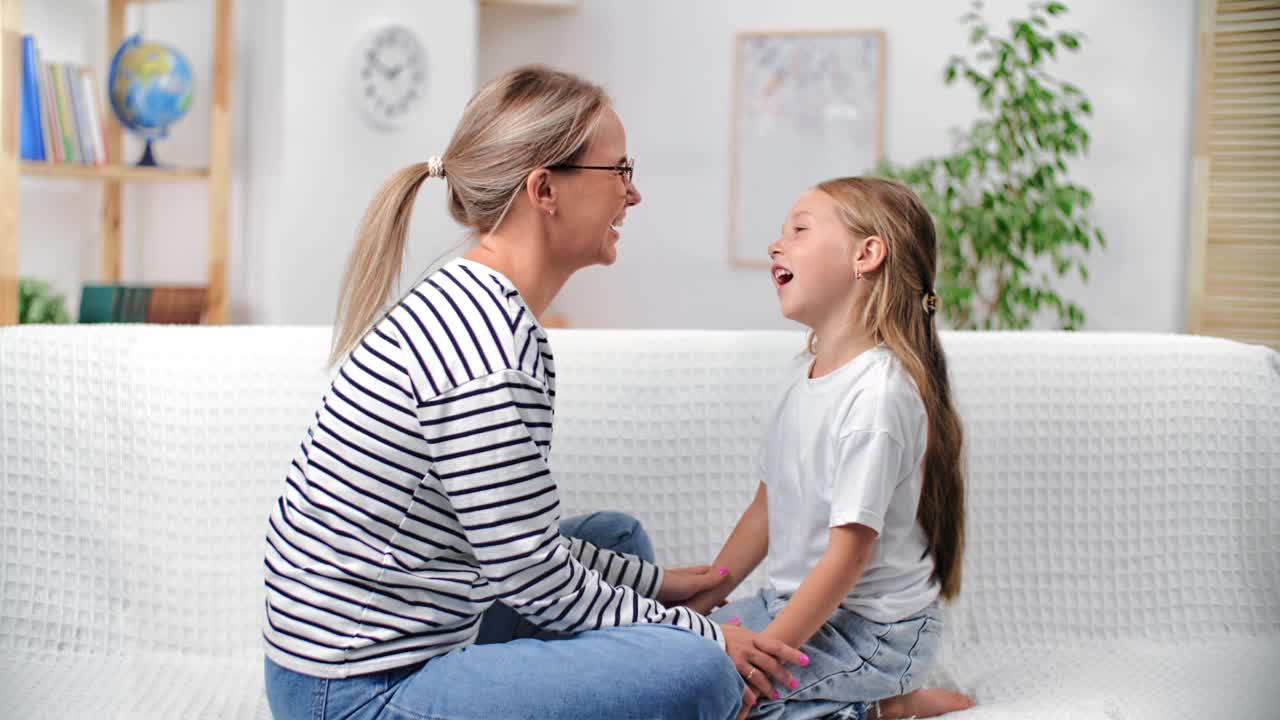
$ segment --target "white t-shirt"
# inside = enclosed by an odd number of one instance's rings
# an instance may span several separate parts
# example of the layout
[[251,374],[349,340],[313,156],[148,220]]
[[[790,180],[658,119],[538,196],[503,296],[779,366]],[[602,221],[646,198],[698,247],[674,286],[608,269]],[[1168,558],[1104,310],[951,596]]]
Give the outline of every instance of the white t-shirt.
[[826,552],[830,528],[857,522],[878,532],[873,553],[861,577],[841,606],[879,623],[905,619],[930,605],[938,596],[940,585],[933,577],[934,562],[916,515],[923,481],[922,461],[927,442],[927,414],[913,381],[891,351],[882,344],[863,353],[835,371],[815,380],[808,377],[813,358],[806,353],[795,361],[764,419],[765,434],[759,467],[767,487],[769,527],[768,578],[775,592],[792,595]]

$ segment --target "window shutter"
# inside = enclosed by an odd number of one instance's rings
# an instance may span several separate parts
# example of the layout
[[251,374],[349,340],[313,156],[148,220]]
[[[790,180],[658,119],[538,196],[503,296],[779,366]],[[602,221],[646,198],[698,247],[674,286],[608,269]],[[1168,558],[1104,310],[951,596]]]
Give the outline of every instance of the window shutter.
[[1221,336],[1280,349],[1280,1],[1202,0],[1195,118],[1187,321],[1187,332]]

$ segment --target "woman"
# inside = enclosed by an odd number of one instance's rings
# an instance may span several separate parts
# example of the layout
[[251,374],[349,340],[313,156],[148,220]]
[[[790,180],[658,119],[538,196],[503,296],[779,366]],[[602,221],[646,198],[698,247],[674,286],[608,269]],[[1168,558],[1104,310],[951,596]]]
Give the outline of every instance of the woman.
[[[484,87],[469,103],[444,155],[399,171],[379,191],[365,217],[344,278],[331,358],[338,373],[287,474],[285,490],[272,511],[267,539],[265,635],[267,695],[276,718],[601,718],[730,718],[739,712],[746,689],[735,668],[760,667],[785,686],[792,680],[782,663],[808,662],[797,651],[742,628],[718,625],[685,607],[669,607],[719,584],[723,574],[704,567],[663,571],[654,565],[647,541],[632,519],[608,513],[561,524],[555,483],[548,467],[556,378],[552,349],[536,319],[578,268],[615,262],[618,231],[628,209],[640,202],[622,125],[601,89],[569,74],[533,67],[514,70]],[[389,311],[381,310],[400,271],[411,206],[419,186],[430,177],[447,181],[450,214],[477,237],[474,248],[430,275]]]

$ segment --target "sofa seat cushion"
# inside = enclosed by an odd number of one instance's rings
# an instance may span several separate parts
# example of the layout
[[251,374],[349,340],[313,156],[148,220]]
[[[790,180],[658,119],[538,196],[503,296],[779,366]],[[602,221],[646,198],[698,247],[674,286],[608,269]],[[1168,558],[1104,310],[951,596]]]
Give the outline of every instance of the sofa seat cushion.
[[188,720],[272,720],[263,689],[263,662],[260,655],[234,659],[209,659],[192,655],[154,654],[135,656],[77,656],[41,654],[0,658],[0,717],[34,720],[130,720],[146,718],[181,718]]
[[1274,674],[1280,666],[1280,643],[1273,637],[1248,638],[1234,637],[1176,643],[1127,640],[1107,641],[1087,646],[1012,646],[988,643],[948,649],[929,684],[960,689],[972,695],[980,704],[972,710],[945,716],[957,720],[1135,720],[1153,718],[1230,718],[1234,720],[1266,720],[1280,716],[1280,684]]

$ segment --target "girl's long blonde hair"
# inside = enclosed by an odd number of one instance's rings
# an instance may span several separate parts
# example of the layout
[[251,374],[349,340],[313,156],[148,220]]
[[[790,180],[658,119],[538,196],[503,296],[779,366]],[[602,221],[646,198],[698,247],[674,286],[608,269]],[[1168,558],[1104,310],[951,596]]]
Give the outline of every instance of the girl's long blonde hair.
[[[922,398],[928,417],[928,440],[923,462],[923,485],[917,517],[927,537],[943,599],[953,600],[960,591],[962,562],[965,543],[965,493],[962,426],[952,401],[945,355],[940,343],[934,315],[924,301],[933,294],[936,265],[936,236],[932,219],[914,192],[898,183],[875,178],[847,177],[822,182],[815,187],[835,200],[841,221],[856,238],[879,236],[888,250],[881,268],[862,277],[872,285],[859,322],[892,350],[912,378]],[[813,352],[820,339],[810,335],[808,348]]]
[[448,205],[451,216],[477,236],[498,228],[516,197],[522,192],[528,174],[539,168],[572,161],[585,150],[610,102],[601,88],[574,75],[538,66],[526,66],[512,70],[485,85],[468,103],[440,163],[420,162],[397,171],[379,189],[365,213],[342,280],[329,363],[335,366],[356,346],[380,316],[400,274],[411,212],[419,188],[430,175],[442,174],[448,184]]

